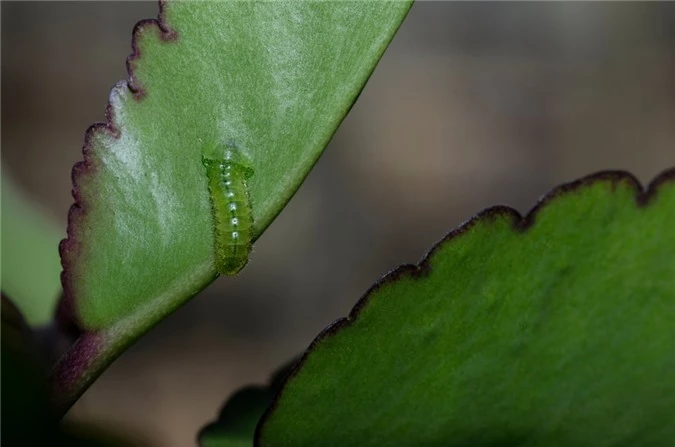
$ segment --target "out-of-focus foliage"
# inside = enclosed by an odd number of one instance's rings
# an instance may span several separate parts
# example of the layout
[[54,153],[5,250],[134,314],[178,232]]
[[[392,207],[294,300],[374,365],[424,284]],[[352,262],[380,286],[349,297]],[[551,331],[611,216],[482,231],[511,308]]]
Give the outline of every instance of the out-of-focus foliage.
[[229,398],[220,413],[217,421],[206,426],[198,436],[201,447],[252,447],[254,435],[258,422],[271,403],[282,385],[283,381],[297,361],[293,361],[276,372],[267,387],[251,386],[242,389]]
[[36,204],[32,201],[15,186],[7,172],[3,171],[1,191],[1,282],[2,291],[13,299],[16,305],[31,326],[45,325],[51,320],[60,290],[60,277],[61,266],[58,254],[58,241],[63,238],[52,221],[40,211]]

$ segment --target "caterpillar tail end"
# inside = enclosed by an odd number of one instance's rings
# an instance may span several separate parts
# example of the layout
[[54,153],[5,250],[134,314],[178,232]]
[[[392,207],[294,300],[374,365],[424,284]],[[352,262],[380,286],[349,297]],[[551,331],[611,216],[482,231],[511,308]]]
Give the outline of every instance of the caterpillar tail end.
[[217,270],[220,275],[225,276],[225,275],[229,276],[238,274],[248,263],[248,256],[244,257],[238,258],[231,257],[219,260],[217,267]]

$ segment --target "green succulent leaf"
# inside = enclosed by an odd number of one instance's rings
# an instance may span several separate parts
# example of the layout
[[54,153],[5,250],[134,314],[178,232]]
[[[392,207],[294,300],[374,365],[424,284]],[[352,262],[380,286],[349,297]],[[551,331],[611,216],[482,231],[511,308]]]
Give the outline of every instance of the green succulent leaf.
[[106,122],[92,126],[85,135],[84,160],[73,168],[75,203],[69,213],[68,237],[61,244],[65,298],[59,314],[72,319],[85,333],[53,373],[63,391],[64,409],[83,388],[133,340],[210,283],[216,276],[214,217],[202,158],[212,146],[233,145],[251,165],[253,175],[246,179],[253,224],[251,239],[257,239],[296,191],[352,105],[410,7],[410,1],[327,2],[315,1],[244,2],[236,1],[179,1],[163,3],[159,19],[140,22],[134,32],[134,52],[128,60],[130,79],[111,90]]
[[130,80],[117,85],[111,92],[107,123],[91,127],[87,134],[83,162],[74,167],[75,204],[70,213],[68,238],[62,245],[62,257],[66,274],[64,283],[72,311],[83,329],[96,330],[117,325],[117,333],[135,334],[174,309],[215,279],[214,226],[202,156],[205,148],[218,144],[233,144],[251,160],[254,175],[247,180],[253,215],[253,239],[259,237],[301,184],[356,98],[410,7],[410,2],[298,2],[178,1],[164,3],[159,20],[138,23],[134,33],[134,52],[128,61]]
[[59,240],[63,237],[54,223],[39,209],[37,205],[22,193],[3,170],[1,193],[1,229],[2,260],[1,265],[2,291],[12,298],[30,326],[43,326],[49,323],[52,319],[61,288],[59,278],[61,269],[57,248]]
[[350,316],[327,329],[313,343],[262,423],[256,445],[263,446],[533,446],[671,446],[675,433],[675,169],[660,175],[644,193],[635,179],[626,173],[602,173],[553,190],[525,219],[511,209],[499,207],[485,211],[441,240],[419,265],[401,267],[380,280],[355,307]]

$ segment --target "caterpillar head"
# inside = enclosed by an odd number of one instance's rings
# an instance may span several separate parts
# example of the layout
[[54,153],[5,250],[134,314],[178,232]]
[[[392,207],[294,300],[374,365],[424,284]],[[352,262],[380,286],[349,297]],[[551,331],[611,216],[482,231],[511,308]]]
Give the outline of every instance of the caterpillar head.
[[241,148],[237,146],[234,142],[231,141],[224,144],[218,143],[206,144],[202,150],[202,164],[207,167],[214,163],[236,165],[241,168],[247,178],[253,175],[254,171],[253,167],[253,163],[249,155]]

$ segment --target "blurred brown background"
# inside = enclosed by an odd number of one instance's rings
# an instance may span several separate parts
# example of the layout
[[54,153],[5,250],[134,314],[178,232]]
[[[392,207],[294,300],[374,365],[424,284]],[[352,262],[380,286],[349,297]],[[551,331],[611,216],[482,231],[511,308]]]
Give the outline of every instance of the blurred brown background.
[[[239,277],[221,279],[142,339],[105,373],[68,415],[73,420],[101,423],[131,433],[142,445],[192,446],[199,427],[215,418],[219,407],[232,391],[243,384],[262,382],[275,367],[304,349],[324,326],[346,313],[371,283],[398,264],[417,261],[436,240],[476,212],[493,204],[508,204],[525,213],[552,186],[603,169],[626,169],[645,181],[675,163],[675,3],[463,3],[421,2],[416,4],[355,106],[317,166],[291,203],[257,244],[249,267]],[[80,157],[84,131],[93,121],[102,120],[109,88],[126,74],[124,62],[129,51],[131,30],[136,20],[157,15],[155,2],[2,3],[2,164],[46,208],[65,233],[65,216],[70,203],[70,168]]]

